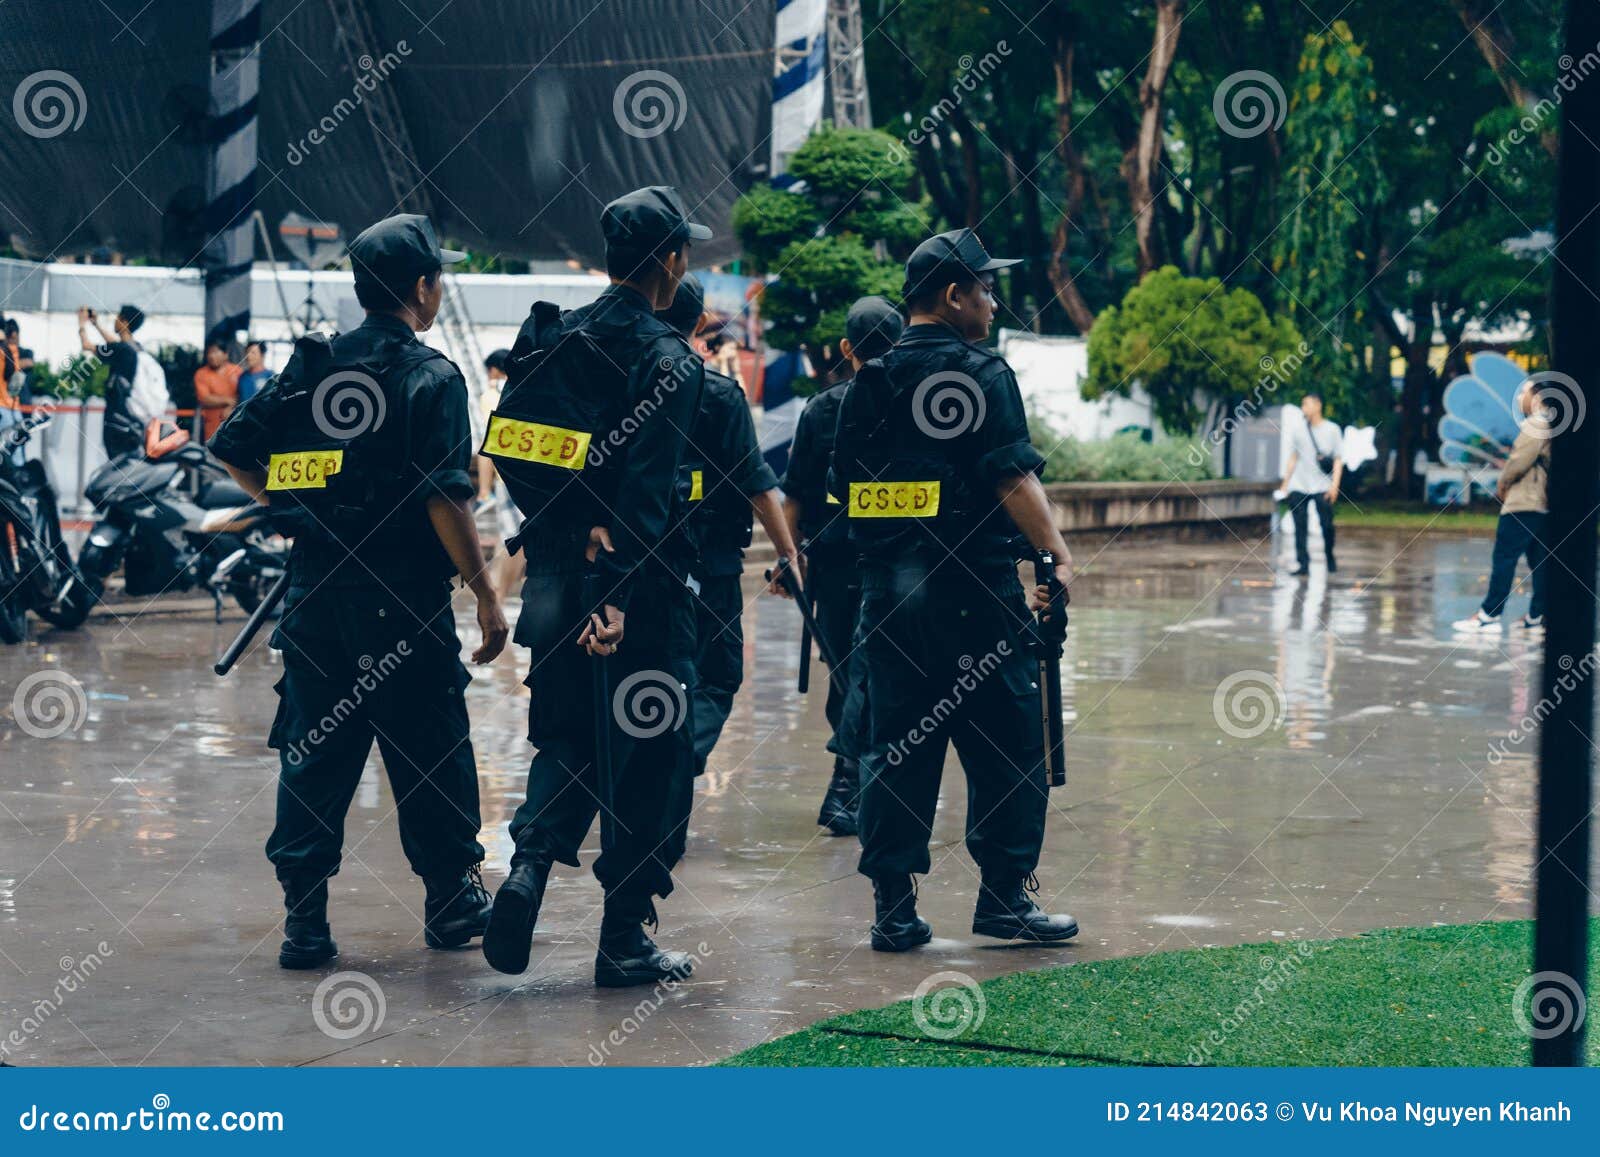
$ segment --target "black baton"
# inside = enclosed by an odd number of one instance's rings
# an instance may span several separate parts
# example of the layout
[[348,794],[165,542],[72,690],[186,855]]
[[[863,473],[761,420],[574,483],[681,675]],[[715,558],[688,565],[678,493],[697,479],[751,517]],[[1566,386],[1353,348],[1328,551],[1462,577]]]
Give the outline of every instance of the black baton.
[[[764,577],[770,582],[776,579],[794,601],[802,617],[804,632],[814,639],[829,670],[830,683],[841,696],[848,694],[845,677],[826,638],[818,629],[808,594],[788,559],[780,557],[776,568],[764,571]],[[805,668],[809,655],[809,644],[802,657],[802,672]]]
[[1035,583],[1047,588],[1048,602],[1038,613],[1035,622],[1041,711],[1045,742],[1045,771],[1047,787],[1062,787],[1066,782],[1061,674],[1061,666],[1068,623],[1066,590],[1055,574],[1056,561],[1051,551],[1037,551],[1034,561]]
[[[614,827],[614,768],[612,750],[612,712],[610,671],[604,655],[592,654],[590,658],[596,777],[596,792],[599,804],[602,850],[615,848]],[[582,581],[582,596],[585,607],[607,624],[600,587],[601,579],[599,573],[587,572]]]
[[248,648],[261,627],[283,600],[289,587],[290,572],[288,567],[274,583],[262,601],[248,619],[214,666],[214,674],[225,677]]
[[[810,623],[815,614],[815,601],[808,601],[808,608],[811,613],[810,619],[803,616],[797,682],[797,693],[804,694],[809,693],[812,641],[812,633]],[[811,574],[815,576],[815,561],[813,560]]]

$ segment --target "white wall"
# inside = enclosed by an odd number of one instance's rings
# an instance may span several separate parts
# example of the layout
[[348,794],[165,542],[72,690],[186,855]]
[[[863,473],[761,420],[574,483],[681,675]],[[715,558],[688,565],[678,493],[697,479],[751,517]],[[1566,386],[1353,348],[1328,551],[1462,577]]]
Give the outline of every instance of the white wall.
[[1016,374],[1025,403],[1031,411],[1048,421],[1057,431],[1083,441],[1104,440],[1126,426],[1157,428],[1148,398],[1136,385],[1130,397],[1115,396],[1095,401],[1084,400],[1079,388],[1087,372],[1087,343],[1082,337],[1041,336],[1026,331],[1000,330],[998,348]]

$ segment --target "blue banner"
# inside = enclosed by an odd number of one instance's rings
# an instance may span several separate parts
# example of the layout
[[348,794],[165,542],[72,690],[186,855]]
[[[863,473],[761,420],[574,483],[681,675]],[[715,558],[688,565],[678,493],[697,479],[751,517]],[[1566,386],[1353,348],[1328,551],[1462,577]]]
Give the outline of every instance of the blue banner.
[[153,1069],[0,1071],[0,1152],[14,1154],[81,1149],[187,1151],[249,1149],[326,1152],[331,1144],[362,1145],[360,1152],[418,1153],[426,1146],[477,1152],[500,1140],[532,1153],[637,1148],[697,1156],[880,1151],[943,1154],[979,1147],[1038,1145],[1057,1151],[1109,1146],[1120,1157],[1131,1150],[1279,1151],[1297,1154],[1387,1151],[1439,1141],[1454,1154],[1504,1150],[1508,1145],[1594,1149],[1600,1112],[1600,1081],[1591,1070],[1388,1069],[838,1069],[551,1070],[547,1069]]

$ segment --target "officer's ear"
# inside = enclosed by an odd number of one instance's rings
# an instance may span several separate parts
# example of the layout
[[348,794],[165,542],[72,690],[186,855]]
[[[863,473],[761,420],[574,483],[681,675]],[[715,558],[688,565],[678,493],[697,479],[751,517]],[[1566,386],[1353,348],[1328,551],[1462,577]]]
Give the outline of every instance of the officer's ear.
[[842,337],[839,342],[839,347],[841,355],[844,360],[849,361],[854,355],[854,351],[853,346],[848,337]]

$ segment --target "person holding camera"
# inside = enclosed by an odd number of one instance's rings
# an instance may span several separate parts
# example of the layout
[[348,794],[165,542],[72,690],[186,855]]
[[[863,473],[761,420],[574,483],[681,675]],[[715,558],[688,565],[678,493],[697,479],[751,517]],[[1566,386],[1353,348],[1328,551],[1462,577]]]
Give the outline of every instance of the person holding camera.
[[1336,572],[1333,507],[1337,500],[1343,472],[1342,435],[1338,425],[1325,419],[1321,396],[1310,392],[1301,400],[1301,410],[1306,422],[1292,436],[1291,449],[1281,489],[1285,491],[1294,525],[1297,566],[1292,575],[1303,576],[1309,573],[1308,526],[1308,507],[1315,507],[1319,520],[1328,573]]

